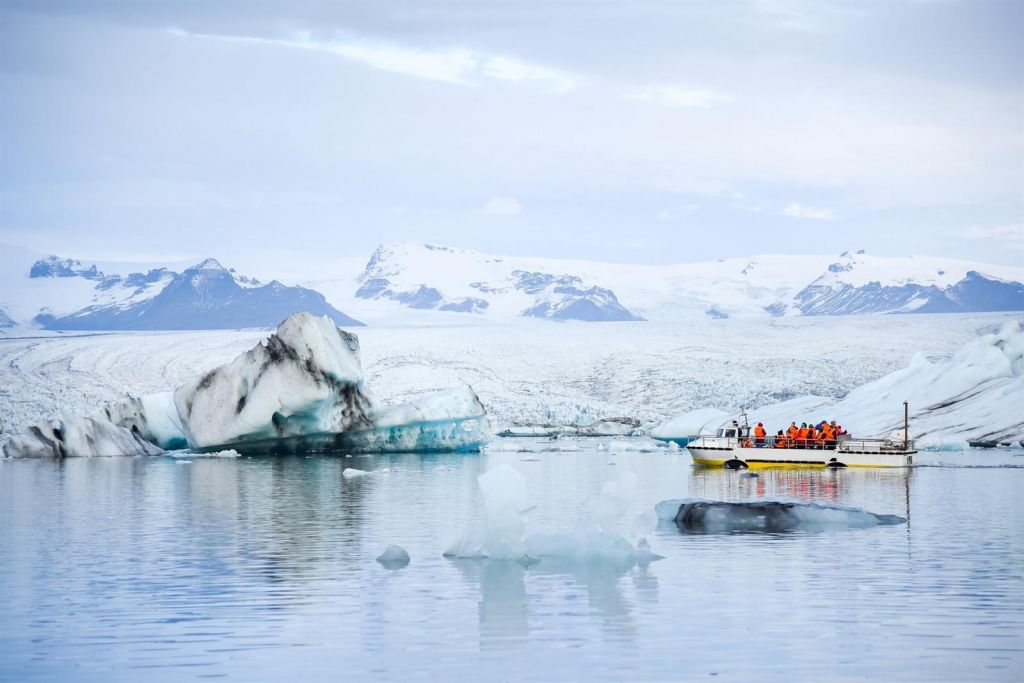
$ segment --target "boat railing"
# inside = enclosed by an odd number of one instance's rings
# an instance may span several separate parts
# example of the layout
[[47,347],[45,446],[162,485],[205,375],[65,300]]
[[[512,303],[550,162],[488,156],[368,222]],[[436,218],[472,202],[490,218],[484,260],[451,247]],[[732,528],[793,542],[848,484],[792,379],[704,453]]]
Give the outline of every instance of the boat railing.
[[819,450],[838,450],[844,452],[878,453],[901,452],[914,449],[914,441],[908,441],[905,449],[903,440],[877,439],[855,439],[844,433],[836,439],[800,439],[768,435],[764,437],[723,437],[707,435],[695,435],[687,438],[687,447],[718,449],[744,447]]
[[849,439],[840,443],[838,450],[842,452],[873,453],[899,453],[915,451],[915,442],[912,440],[905,441],[901,439],[896,440],[890,439]]

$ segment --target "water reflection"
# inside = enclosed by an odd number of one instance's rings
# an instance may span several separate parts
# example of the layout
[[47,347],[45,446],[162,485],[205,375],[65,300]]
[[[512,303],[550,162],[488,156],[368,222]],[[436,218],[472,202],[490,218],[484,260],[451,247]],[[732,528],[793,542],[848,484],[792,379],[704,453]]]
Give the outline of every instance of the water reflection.
[[914,468],[770,469],[758,470],[755,477],[748,471],[727,470],[719,467],[694,467],[689,475],[688,490],[691,497],[732,502],[756,498],[793,498],[801,501],[858,505],[865,490],[872,492],[873,499],[884,498],[887,504],[885,512],[894,512],[910,519],[910,492],[915,474]]
[[[478,611],[481,650],[507,647],[511,644],[522,647],[530,640],[532,622],[542,629],[544,620],[554,617],[553,611],[563,616],[569,613],[582,620],[598,619],[603,637],[617,641],[634,641],[639,633],[635,621],[636,603],[657,604],[659,595],[659,582],[650,565],[638,566],[629,561],[617,562],[605,560],[588,562],[571,559],[546,558],[537,563],[525,565],[514,561],[469,559],[451,559],[451,563],[457,567],[463,580],[479,594]],[[574,608],[584,596],[587,609]]]

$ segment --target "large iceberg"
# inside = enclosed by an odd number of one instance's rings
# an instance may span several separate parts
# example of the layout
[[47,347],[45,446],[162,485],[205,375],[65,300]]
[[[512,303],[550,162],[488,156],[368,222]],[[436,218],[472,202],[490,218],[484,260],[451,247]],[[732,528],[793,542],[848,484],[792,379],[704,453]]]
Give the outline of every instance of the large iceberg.
[[[886,437],[903,426],[903,400],[909,403],[910,435],[921,448],[946,447],[954,443],[966,447],[968,441],[978,440],[1018,442],[1024,435],[1024,333],[1018,322],[1010,322],[996,332],[984,334],[965,345],[950,358],[932,362],[920,354],[914,356],[907,367],[856,388],[839,400],[818,396],[803,396],[749,411],[752,421],[763,422],[771,434],[794,421],[798,423],[834,419],[857,437]],[[652,436],[662,439],[687,436],[698,423],[709,417],[701,431],[708,432],[738,416],[723,413],[695,411],[652,430]]]
[[298,313],[285,320],[271,337],[231,361],[182,386],[174,392],[174,403],[190,447],[203,448],[318,433],[336,433],[370,426],[369,412],[373,402],[364,389],[356,336],[338,329],[328,317],[316,317],[308,313]]
[[318,451],[390,452],[419,450],[448,451],[475,450],[491,436],[484,407],[469,385],[424,395],[407,404],[379,406],[365,386],[356,336],[338,329],[329,318],[298,312],[285,320],[271,337],[241,355],[172,391],[122,399],[103,406],[94,416],[65,416],[58,422],[35,425],[3,445],[7,457],[87,455],[134,455],[183,448],[211,451],[229,447],[244,453]]

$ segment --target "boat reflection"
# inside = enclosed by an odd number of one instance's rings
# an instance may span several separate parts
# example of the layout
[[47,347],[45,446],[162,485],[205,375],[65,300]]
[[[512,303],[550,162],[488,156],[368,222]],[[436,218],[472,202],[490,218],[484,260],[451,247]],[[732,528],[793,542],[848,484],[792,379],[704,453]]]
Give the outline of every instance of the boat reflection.
[[872,468],[840,469],[784,468],[759,470],[758,472],[727,470],[720,467],[708,467],[694,466],[689,476],[689,493],[693,497],[730,501],[769,497],[795,498],[802,501],[844,503],[857,496],[858,491],[866,489],[894,498],[907,496],[913,473],[912,468]]

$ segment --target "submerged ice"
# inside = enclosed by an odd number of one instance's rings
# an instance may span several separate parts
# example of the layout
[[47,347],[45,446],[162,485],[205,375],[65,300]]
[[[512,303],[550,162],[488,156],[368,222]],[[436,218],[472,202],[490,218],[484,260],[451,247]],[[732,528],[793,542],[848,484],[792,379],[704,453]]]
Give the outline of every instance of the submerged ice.
[[655,507],[659,520],[673,522],[680,530],[692,533],[707,533],[737,531],[754,531],[775,532],[802,529],[859,528],[905,523],[906,519],[893,515],[880,515],[858,508],[832,504],[827,504],[778,499],[759,499],[737,502],[729,502],[693,499],[663,501]]
[[303,450],[342,450],[366,452],[389,452],[419,450],[451,451],[476,449],[489,435],[486,412],[472,388],[465,386],[424,395],[407,404],[380,407],[365,386],[357,337],[337,328],[330,319],[297,312],[282,322],[274,334],[230,362],[213,369],[172,391],[112,401],[91,416],[64,416],[55,421],[32,426],[4,443],[3,454],[9,457],[152,454],[171,449],[217,450],[230,447],[243,452],[283,452]]

